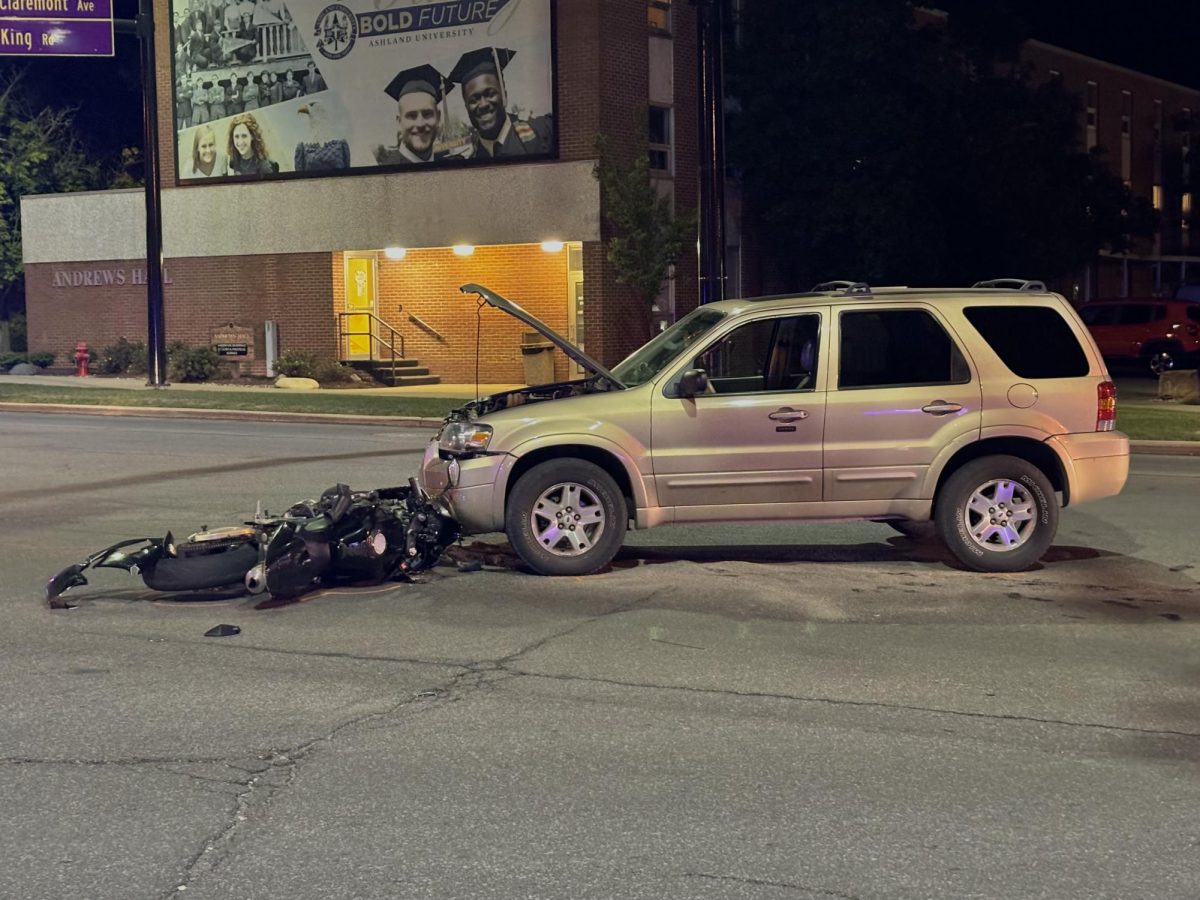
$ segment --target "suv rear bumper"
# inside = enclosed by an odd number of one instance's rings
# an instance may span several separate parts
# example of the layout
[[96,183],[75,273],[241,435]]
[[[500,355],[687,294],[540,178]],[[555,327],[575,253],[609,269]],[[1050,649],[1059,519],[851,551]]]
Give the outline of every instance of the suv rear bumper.
[[1068,485],[1065,500],[1067,504],[1076,504],[1119,494],[1127,480],[1129,468],[1129,439],[1124,433],[1114,431],[1057,435],[1046,441],[1057,453],[1064,467]]

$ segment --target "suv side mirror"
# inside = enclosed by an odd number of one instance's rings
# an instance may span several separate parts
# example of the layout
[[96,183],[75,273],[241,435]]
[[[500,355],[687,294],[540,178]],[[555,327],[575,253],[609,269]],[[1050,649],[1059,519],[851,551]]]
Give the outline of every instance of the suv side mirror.
[[679,396],[689,398],[707,392],[709,385],[707,373],[702,369],[689,369],[682,374],[678,387]]

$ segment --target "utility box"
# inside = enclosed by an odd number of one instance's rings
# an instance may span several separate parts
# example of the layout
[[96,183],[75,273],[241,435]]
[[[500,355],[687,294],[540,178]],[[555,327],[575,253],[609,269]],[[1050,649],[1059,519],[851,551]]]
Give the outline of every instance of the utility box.
[[1196,370],[1176,370],[1162,373],[1159,378],[1158,399],[1177,403],[1192,404],[1200,403],[1200,373]]
[[524,368],[524,377],[526,384],[532,386],[554,382],[554,345],[537,332],[524,332],[521,338],[521,351]]

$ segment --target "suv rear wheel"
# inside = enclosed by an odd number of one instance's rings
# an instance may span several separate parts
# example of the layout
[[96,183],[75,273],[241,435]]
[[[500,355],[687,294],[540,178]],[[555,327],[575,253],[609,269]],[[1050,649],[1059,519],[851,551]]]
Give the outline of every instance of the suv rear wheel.
[[506,534],[522,560],[541,575],[583,575],[593,573],[610,562],[620,547],[627,527],[627,511],[624,497],[612,477],[597,465],[580,459],[562,458],[539,463],[521,476],[509,496],[505,518]]
[[1020,571],[1032,566],[1048,549],[1056,532],[1059,509],[1053,488],[1043,471],[1015,456],[997,455],[974,460],[953,473],[942,488],[936,503],[935,519],[940,536],[957,559],[972,570],[989,572]]

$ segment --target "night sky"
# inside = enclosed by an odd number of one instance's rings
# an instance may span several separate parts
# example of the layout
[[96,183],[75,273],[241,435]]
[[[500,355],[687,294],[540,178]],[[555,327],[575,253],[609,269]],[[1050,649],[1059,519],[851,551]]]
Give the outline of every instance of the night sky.
[[[1024,23],[1023,34],[1192,87],[1200,88],[1200,0],[1144,0],[1140,4],[1127,0],[948,0],[929,4],[953,11],[989,3],[993,9],[1007,5]],[[27,61],[12,58],[0,60],[0,67],[28,66],[28,83],[35,88],[41,103],[78,106],[77,120],[94,154],[115,157],[122,145],[140,145],[142,129],[137,40],[131,35],[117,35],[117,57],[113,59],[46,59]],[[136,0],[115,0],[117,17],[132,17],[136,11]],[[795,0],[801,2],[838,2],[834,0]],[[560,4],[577,0],[559,0]]]

